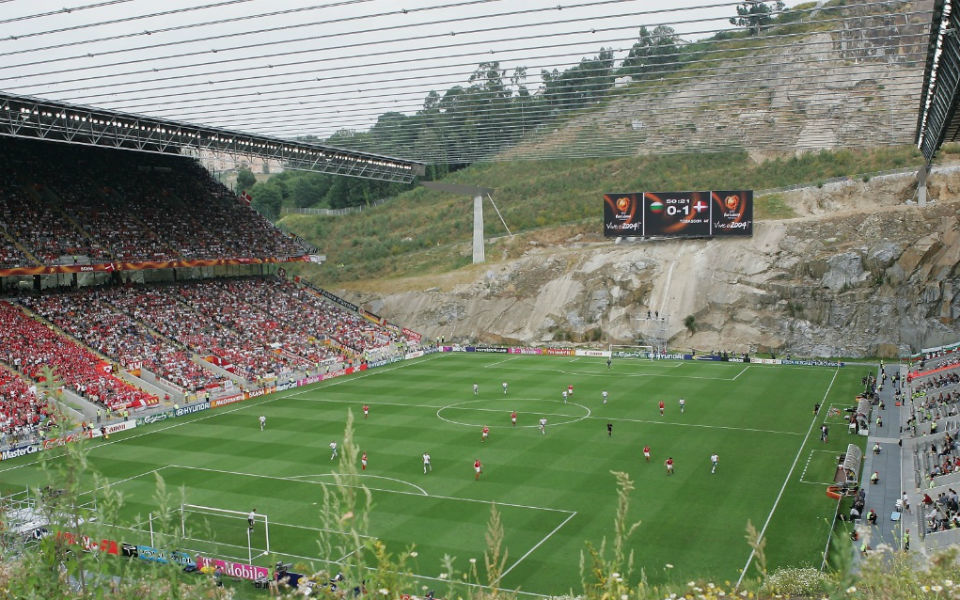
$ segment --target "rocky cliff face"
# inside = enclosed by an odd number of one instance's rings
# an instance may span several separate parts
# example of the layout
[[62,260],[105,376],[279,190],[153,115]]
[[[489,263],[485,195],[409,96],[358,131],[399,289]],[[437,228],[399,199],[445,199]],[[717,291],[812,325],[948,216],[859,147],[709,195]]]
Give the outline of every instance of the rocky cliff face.
[[711,151],[733,148],[746,149],[753,157],[833,148],[854,148],[884,144],[911,144],[916,126],[932,0],[903,2],[895,13],[877,15],[877,4],[858,0],[819,12],[820,31],[799,36],[785,30],[783,42],[757,46],[739,58],[725,58],[739,54],[723,47],[693,68],[660,78],[659,86],[631,86],[588,113],[571,117],[562,127],[541,132],[503,154],[506,159],[595,156],[598,138],[611,155]]
[[520,259],[482,265],[444,276],[405,281],[390,294],[338,290],[346,297],[432,338],[442,335],[451,340],[541,344],[571,340],[604,343],[653,343],[665,338],[672,348],[720,349],[732,351],[765,350],[809,356],[892,356],[960,338],[960,169],[948,168],[930,175],[931,197],[938,199],[926,208],[911,204],[915,180],[906,174],[785,193],[787,203],[803,216],[792,219],[756,222],[754,237],[741,240],[665,240],[616,244],[596,238],[550,244],[524,239],[529,248]]

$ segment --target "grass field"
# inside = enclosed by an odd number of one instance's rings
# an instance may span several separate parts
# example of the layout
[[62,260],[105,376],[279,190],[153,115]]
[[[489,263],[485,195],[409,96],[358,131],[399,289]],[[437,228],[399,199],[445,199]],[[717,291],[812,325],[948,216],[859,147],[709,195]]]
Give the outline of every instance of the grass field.
[[[579,554],[585,543],[611,536],[617,495],[611,470],[626,471],[635,482],[629,517],[643,523],[631,539],[638,566],[653,583],[693,579],[736,580],[751,554],[743,536],[748,520],[765,533],[769,565],[820,565],[835,504],[824,495],[839,454],[852,439],[830,408],[852,406],[864,368],[830,368],[618,359],[608,371],[604,359],[456,354],[434,355],[126,432],[92,444],[90,466],[108,477],[125,498],[124,514],[131,520],[154,509],[155,471],[173,488],[182,488],[188,503],[246,512],[253,507],[270,518],[271,551],[291,563],[340,558],[318,556],[319,502],[337,462],[330,459],[329,441],[342,439],[347,408],[355,413],[355,441],[370,459],[362,480],[374,493],[370,532],[395,552],[416,544],[416,571],[426,577],[438,577],[443,554],[455,555],[462,570],[472,556],[482,562],[485,528],[493,501],[501,510],[509,556],[501,585],[543,595],[579,589]],[[195,549],[246,559],[245,519],[212,520],[211,541],[195,541]],[[45,483],[35,455],[0,463],[0,490],[6,493]],[[433,457],[433,471],[424,476],[420,455],[427,450]],[[676,460],[676,474],[667,477],[662,463],[670,455]],[[830,443],[819,442],[819,425],[831,425]],[[473,461],[479,457],[485,468],[479,481],[474,480]],[[560,392],[571,383],[576,394],[564,405]],[[711,475],[709,455],[719,453],[719,472]],[[640,450],[646,443],[652,447],[653,460],[646,464]],[[545,436],[535,426],[541,415],[549,419]],[[490,425],[490,440],[481,443],[481,426]],[[510,427],[510,410],[519,411],[518,427]],[[257,418],[266,414],[267,430],[259,431]],[[656,404],[662,398],[667,406],[661,418]],[[609,403],[601,404],[601,390],[609,391]],[[687,399],[685,413],[679,412],[679,397]],[[825,406],[816,417],[811,410],[817,402]],[[360,407],[371,406],[369,418],[363,419]],[[501,381],[509,382],[509,394],[502,394]]]

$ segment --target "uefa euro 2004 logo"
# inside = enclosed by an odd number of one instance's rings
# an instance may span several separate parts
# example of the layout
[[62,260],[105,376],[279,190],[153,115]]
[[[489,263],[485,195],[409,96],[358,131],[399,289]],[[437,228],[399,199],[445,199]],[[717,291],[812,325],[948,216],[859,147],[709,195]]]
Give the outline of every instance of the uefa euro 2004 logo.
[[739,202],[739,197],[736,195],[729,195],[725,197],[724,202],[725,208],[729,211],[734,211],[737,209]]
[[630,198],[626,197],[619,197],[616,202],[616,206],[619,212],[626,212],[630,205]]

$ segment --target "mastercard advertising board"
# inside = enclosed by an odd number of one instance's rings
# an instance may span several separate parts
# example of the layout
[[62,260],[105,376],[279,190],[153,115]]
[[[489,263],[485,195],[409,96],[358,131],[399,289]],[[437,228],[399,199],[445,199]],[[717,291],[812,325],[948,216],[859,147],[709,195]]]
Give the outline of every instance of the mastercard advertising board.
[[717,190],[713,191],[656,192],[604,194],[604,236],[609,237],[702,237],[725,236],[751,236],[753,215],[752,206],[752,191],[746,190],[734,191]]

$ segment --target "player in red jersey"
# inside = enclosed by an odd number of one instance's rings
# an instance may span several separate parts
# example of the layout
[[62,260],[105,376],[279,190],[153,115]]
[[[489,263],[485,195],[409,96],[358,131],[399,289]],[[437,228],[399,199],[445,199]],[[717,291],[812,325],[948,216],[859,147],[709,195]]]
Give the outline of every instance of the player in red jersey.
[[485,425],[482,429],[482,436],[481,441],[484,442],[487,440],[489,433],[489,427]]
[[568,385],[568,397],[572,397],[574,392],[574,388],[573,385]]
[[664,414],[665,405],[663,400],[662,399],[659,403],[659,411],[661,416],[665,415]]
[[363,413],[365,420],[368,416],[369,412],[369,406],[365,404],[362,408]]
[[475,480],[478,480],[481,473],[482,469],[481,461],[478,459],[476,459],[474,464],[475,476]]
[[645,445],[643,449],[643,454],[647,463],[650,461],[651,452],[650,447],[649,445]]
[[666,471],[667,475],[672,475],[674,472],[674,462],[672,458],[673,457],[668,457],[664,464],[666,468]]
[[517,412],[514,410],[511,414],[511,421],[513,426],[515,427],[517,422]]
[[366,470],[367,464],[367,456],[366,452],[362,452],[361,458],[362,470]]

